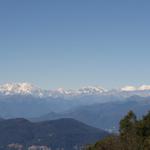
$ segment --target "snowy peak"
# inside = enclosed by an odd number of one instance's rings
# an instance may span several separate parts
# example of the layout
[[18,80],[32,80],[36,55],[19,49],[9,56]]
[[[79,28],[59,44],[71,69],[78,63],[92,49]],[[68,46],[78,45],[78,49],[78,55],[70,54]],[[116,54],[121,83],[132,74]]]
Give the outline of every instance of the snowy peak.
[[86,87],[80,88],[78,91],[79,94],[86,94],[90,95],[97,94],[101,94],[105,92],[107,92],[107,90],[101,87],[97,86],[88,86]]
[[126,86],[122,88],[121,87],[121,91],[124,91],[128,92],[132,91],[130,92],[135,91],[145,91],[150,90],[150,85],[143,85],[138,87],[132,86]]
[[62,88],[57,88],[59,89],[55,90],[55,92],[66,95],[72,95],[74,92],[75,91],[70,89],[66,90]]
[[53,92],[59,94],[66,96],[78,96],[83,95],[81,96],[86,95],[97,95],[101,94],[105,92],[107,92],[107,90],[101,87],[97,86],[89,86],[85,87],[75,90],[68,89],[66,90],[62,88],[60,88]]
[[55,97],[53,98],[62,97],[68,97],[68,98],[76,96],[82,96],[97,95],[95,96],[107,95],[112,96],[110,95],[117,96],[121,96],[128,97],[133,95],[146,96],[150,96],[150,85],[143,85],[138,87],[132,86],[126,86],[119,89],[109,90],[106,89],[99,86],[89,86],[77,89],[78,90],[67,89],[66,91],[64,88],[60,88],[55,90],[45,90],[33,85],[29,83],[6,83],[8,84],[0,85],[0,94],[5,95],[30,95],[38,97]]
[[138,90],[142,90],[140,91],[146,90],[150,90],[150,85],[143,85],[139,87]]
[[89,86],[81,88],[76,90],[68,89],[67,90],[62,88],[61,88],[54,90],[47,90],[41,89],[36,86],[33,85],[29,83],[6,83],[8,84],[0,85],[0,93],[6,95],[31,95],[35,96],[50,97],[65,97],[85,95],[98,95],[107,92],[107,90],[101,87],[97,86]]
[[120,89],[120,94],[127,97],[131,96],[136,95],[144,97],[150,96],[150,85],[143,85],[139,86],[135,87],[137,86],[126,86]]
[[43,91],[39,88],[34,86],[34,85],[27,83],[6,83],[8,84],[0,85],[0,93],[7,95],[21,94],[22,95],[36,95],[41,96],[42,92]]
[[122,87],[121,90],[122,91],[128,92],[132,91],[136,91],[136,87],[132,86],[124,86],[126,87]]

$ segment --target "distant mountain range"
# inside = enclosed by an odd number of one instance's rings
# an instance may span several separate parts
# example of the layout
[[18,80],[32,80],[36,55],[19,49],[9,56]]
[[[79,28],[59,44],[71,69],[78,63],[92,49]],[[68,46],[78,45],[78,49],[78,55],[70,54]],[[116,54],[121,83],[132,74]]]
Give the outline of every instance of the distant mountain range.
[[30,119],[36,121],[50,120],[64,118],[73,118],[95,127],[104,129],[112,131],[118,131],[118,126],[119,120],[131,109],[135,111],[138,116],[141,116],[149,110],[150,110],[150,86],[146,85],[140,86],[141,87],[127,86],[119,89],[111,90],[107,90],[103,88],[99,87],[94,87],[90,86],[86,87],[76,90],[66,90],[62,89],[52,90],[44,90],[28,83],[18,83],[14,84],[6,84],[0,86],[0,118],[16,118],[21,117]]
[[75,90],[70,90],[72,89],[66,90],[62,88],[61,88],[54,90],[45,90],[33,85],[29,83],[9,83],[1,85],[0,86],[0,94],[3,95],[31,95],[37,97],[55,97],[53,98],[60,97],[71,98],[76,96],[91,95],[108,95],[129,96],[133,95],[146,96],[150,96],[150,85],[143,85],[138,87],[132,86],[126,86],[119,89],[109,90],[106,89],[99,86],[89,86],[85,87]]
[[20,147],[21,150],[25,150],[29,147],[33,145],[36,146],[46,146],[53,149],[57,149],[72,150],[76,148],[78,150],[81,146],[92,143],[109,135],[107,132],[89,126],[73,119],[62,119],[50,121],[48,121],[36,123],[29,122],[28,120],[23,119],[19,118],[21,119],[12,119],[0,121],[0,150],[8,150],[15,149],[15,147]]
[[128,100],[121,102],[111,102],[100,104],[94,104],[86,106],[82,106],[69,110],[65,112],[59,113],[51,112],[40,117],[36,118],[32,118],[31,120],[36,122],[37,121],[51,120],[55,119],[66,118],[73,118],[77,120],[81,121],[92,126],[106,130],[112,132],[117,132],[119,127],[119,122],[122,117],[130,110],[132,110],[136,113],[138,117],[140,117],[145,114],[150,110],[150,97],[145,98],[137,97],[139,96],[136,96],[128,98]]

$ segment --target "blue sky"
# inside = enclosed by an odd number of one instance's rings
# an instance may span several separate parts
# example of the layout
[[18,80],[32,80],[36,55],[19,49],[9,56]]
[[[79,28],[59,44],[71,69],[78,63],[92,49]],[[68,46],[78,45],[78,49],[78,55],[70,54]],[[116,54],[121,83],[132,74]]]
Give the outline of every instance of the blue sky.
[[150,11],[150,0],[65,0],[2,0],[0,3],[0,83],[13,82],[30,82],[44,88],[56,88],[60,87],[71,88],[76,88],[88,85],[100,85],[109,88],[114,88],[126,85],[133,85],[150,84]]

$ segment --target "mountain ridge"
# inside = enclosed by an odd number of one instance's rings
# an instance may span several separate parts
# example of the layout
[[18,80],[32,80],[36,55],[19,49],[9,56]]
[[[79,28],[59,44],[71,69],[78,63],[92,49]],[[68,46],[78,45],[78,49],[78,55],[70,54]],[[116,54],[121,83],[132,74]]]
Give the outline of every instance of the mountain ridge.
[[25,82],[21,83],[8,83],[1,85],[0,86],[0,94],[3,95],[30,95],[38,97],[71,97],[89,95],[112,95],[125,96],[127,97],[133,95],[146,96],[150,96],[150,85],[142,85],[138,87],[134,86],[125,86],[118,89],[109,90],[104,88],[100,86],[88,86],[80,88],[75,90],[71,89],[67,89],[59,88],[55,90],[46,90],[38,87],[32,84]]
[[98,129],[87,125],[83,123],[70,118],[66,118],[49,121],[40,122],[34,123],[23,118],[17,118],[15,119],[9,119],[1,121],[0,122],[0,150],[7,150],[8,145],[18,144],[23,146],[25,149],[30,146],[35,145],[47,146],[52,148],[53,149],[59,148],[63,148],[66,150],[73,150],[75,145],[79,147],[82,146],[86,144],[95,142],[100,139],[109,135],[107,132]]
[[57,119],[64,118],[64,117],[73,118],[77,120],[81,121],[91,126],[93,126],[97,128],[100,128],[107,131],[112,132],[118,132],[119,127],[118,126],[120,120],[128,111],[132,110],[136,112],[138,117],[142,117],[148,110],[149,112],[150,104],[150,97],[142,98],[143,97],[133,96],[124,101],[114,102],[109,102],[101,104],[97,103],[95,104],[82,106],[72,109],[69,110],[65,112],[59,113],[54,112],[50,112],[44,115],[37,118],[32,118],[31,120],[37,122],[35,121],[40,121]]

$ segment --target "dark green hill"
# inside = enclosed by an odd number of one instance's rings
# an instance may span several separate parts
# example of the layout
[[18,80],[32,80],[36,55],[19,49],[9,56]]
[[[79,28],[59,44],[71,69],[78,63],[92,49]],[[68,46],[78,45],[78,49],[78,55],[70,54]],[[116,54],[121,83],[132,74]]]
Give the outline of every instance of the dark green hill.
[[13,119],[5,120],[0,122],[0,150],[2,150],[7,149],[7,145],[9,144],[16,143],[23,145],[24,147],[28,147],[32,145],[45,145],[52,148],[52,149],[59,148],[63,148],[66,150],[72,150],[75,145],[80,146],[87,144],[92,143],[108,135],[108,133],[104,131],[91,127],[73,119],[67,118],[69,119],[62,119],[50,121],[41,122],[37,123],[33,123],[27,120],[23,119]]

